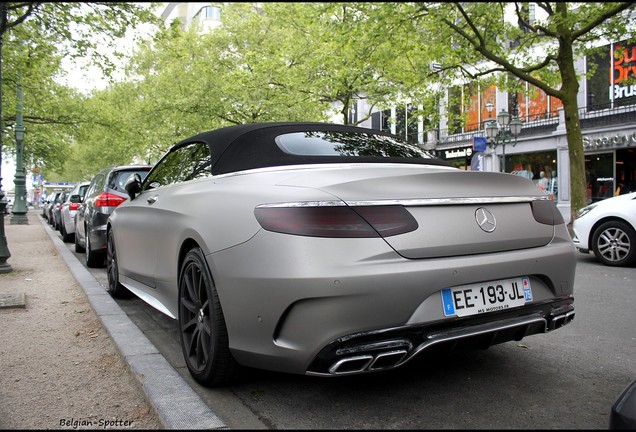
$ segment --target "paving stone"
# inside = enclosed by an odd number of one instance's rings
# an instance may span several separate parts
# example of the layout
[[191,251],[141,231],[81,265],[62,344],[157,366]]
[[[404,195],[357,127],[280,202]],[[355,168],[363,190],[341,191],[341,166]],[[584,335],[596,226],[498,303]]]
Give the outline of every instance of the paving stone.
[[17,294],[0,294],[0,309],[13,308],[26,308],[26,297],[24,293],[19,293]]

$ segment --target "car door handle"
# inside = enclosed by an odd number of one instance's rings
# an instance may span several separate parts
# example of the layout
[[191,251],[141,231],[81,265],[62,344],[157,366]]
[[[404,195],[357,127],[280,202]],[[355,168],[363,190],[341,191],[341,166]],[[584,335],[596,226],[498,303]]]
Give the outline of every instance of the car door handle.
[[147,202],[151,205],[155,203],[158,198],[158,196],[153,196],[149,198],[148,197]]

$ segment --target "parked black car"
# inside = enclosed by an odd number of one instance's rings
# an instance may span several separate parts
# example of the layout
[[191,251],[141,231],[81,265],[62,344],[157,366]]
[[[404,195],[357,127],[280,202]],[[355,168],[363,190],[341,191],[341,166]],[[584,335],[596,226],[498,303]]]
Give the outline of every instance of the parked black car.
[[630,384],[628,385],[611,408],[609,430],[636,430],[636,379]]
[[75,252],[85,252],[86,262],[87,267],[103,267],[105,263],[107,237],[106,236],[106,223],[109,216],[115,208],[128,199],[128,195],[124,187],[127,180],[134,174],[139,174],[143,180],[153,166],[149,165],[128,165],[126,166],[110,166],[103,169],[94,176],[87,190],[82,203],[75,215]]

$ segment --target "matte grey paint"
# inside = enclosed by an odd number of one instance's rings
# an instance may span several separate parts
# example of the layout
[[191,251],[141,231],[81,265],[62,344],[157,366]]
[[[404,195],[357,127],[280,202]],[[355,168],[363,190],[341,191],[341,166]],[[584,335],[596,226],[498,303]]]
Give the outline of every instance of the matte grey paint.
[[[451,319],[444,317],[439,292],[443,288],[477,282],[530,275],[535,303],[572,296],[574,284],[575,250],[565,225],[544,225],[533,219],[529,197],[546,198],[530,181],[508,174],[466,172],[450,168],[391,164],[355,165],[335,164],[257,170],[202,179],[146,191],[118,207],[109,218],[114,228],[121,282],[170,316],[177,317],[177,280],[180,254],[185,244],[196,244],[203,250],[213,276],[226,319],[232,353],[239,363],[249,366],[303,374],[317,353],[332,340],[357,332]],[[388,200],[437,200],[437,204],[407,207],[418,220],[421,229],[389,238],[339,239],[295,236],[263,231],[253,215],[257,206],[309,202],[327,202],[331,205]],[[475,222],[475,210],[483,205],[497,215],[497,229],[491,233],[483,232]]]

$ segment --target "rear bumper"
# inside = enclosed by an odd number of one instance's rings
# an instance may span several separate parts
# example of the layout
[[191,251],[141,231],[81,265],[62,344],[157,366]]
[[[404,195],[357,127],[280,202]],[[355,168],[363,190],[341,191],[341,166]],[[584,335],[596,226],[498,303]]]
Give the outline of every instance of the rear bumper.
[[527,336],[551,331],[559,328],[571,322],[575,315],[572,297],[559,301],[525,308],[521,311],[502,314],[495,319],[491,316],[460,320],[451,323],[445,322],[377,330],[349,335],[334,340],[323,349],[309,367],[306,374],[316,376],[337,376],[357,374],[392,369],[402,366],[412,359],[427,353],[443,351],[448,352],[460,349],[485,349],[493,345],[514,340],[518,341]]
[[107,247],[107,223],[109,215],[108,214],[96,213],[91,220],[89,225],[87,225],[87,231],[86,236],[90,236],[90,240],[92,251],[105,251]]
[[75,215],[76,211],[70,211],[70,212],[62,214],[62,222],[64,226],[64,228],[67,234],[74,234],[75,232]]
[[[441,343],[420,345],[431,339],[431,334],[466,327],[465,332],[453,339],[459,341],[479,339],[483,331],[496,343],[546,331],[571,320],[571,316],[554,319],[571,311],[577,253],[564,227],[548,246],[498,253],[415,260],[403,259],[383,241],[376,239],[332,239],[306,238],[261,231],[248,242],[207,256],[222,306],[230,340],[230,348],[236,360],[246,366],[285,372],[336,375],[343,373],[345,365],[335,366],[334,373],[328,372],[343,356],[339,350],[353,349],[353,355],[368,356],[358,346],[388,342],[380,351],[382,360],[394,367]],[[532,286],[533,301],[521,307],[462,318],[444,316],[440,292],[442,288],[528,275]],[[509,324],[486,331],[487,324],[506,319],[522,320],[507,331]],[[524,319],[534,315],[529,326]],[[394,349],[399,353],[387,353]]]

